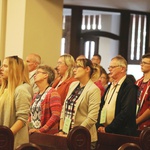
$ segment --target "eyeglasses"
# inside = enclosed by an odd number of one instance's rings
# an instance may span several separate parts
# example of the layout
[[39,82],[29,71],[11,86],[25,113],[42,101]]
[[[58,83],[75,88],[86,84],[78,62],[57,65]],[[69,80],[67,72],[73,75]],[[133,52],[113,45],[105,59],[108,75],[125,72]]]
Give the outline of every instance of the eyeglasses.
[[150,65],[150,63],[142,61],[142,62],[139,63],[142,65]]
[[109,66],[108,69],[113,69],[121,66],[119,65],[115,66]]
[[46,74],[46,72],[38,71],[35,73],[36,75],[40,73],[45,74]]

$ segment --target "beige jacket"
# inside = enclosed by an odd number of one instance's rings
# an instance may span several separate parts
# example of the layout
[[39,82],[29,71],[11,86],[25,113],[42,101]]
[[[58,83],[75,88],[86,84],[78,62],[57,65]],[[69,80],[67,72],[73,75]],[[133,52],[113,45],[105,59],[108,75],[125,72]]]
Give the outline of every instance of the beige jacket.
[[9,94],[7,89],[5,89],[4,94],[0,97],[2,98],[6,98],[6,99],[3,105],[3,109],[0,110],[0,125],[3,125],[8,127],[11,128],[14,123],[18,120],[22,120],[25,123],[23,127],[18,131],[14,137],[14,149],[19,145],[24,143],[28,143],[29,142],[29,138],[28,129],[26,123],[26,122],[28,118],[29,113],[30,103],[32,96],[33,92],[31,86],[28,84],[24,83],[24,84],[18,86],[15,91],[14,100],[14,109],[12,113],[10,113],[9,101],[7,101],[7,95]]
[[[100,92],[99,88],[90,80],[89,80],[84,89],[82,93],[79,97],[76,103],[75,109],[74,122],[74,126],[83,126],[87,128],[90,132],[91,136],[91,142],[97,141],[97,132],[95,124],[97,121],[99,109],[101,99]],[[79,81],[75,81],[77,82],[73,82],[70,86],[66,99],[70,96],[73,91],[77,86],[79,83]],[[61,119],[66,119],[64,118],[65,110],[65,103],[64,103],[61,115]]]

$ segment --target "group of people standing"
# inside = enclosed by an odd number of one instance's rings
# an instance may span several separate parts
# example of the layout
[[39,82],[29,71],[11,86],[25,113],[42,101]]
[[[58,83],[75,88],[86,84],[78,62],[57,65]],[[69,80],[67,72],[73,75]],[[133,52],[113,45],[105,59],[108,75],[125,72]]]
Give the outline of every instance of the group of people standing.
[[[99,65],[101,60],[100,55],[94,55],[91,61],[83,56],[75,60],[70,54],[65,54],[59,57],[57,64],[56,70],[47,65],[41,64],[41,57],[36,54],[32,54],[28,55],[25,61],[17,56],[6,57],[3,61],[0,71],[0,79],[1,83],[0,96],[0,125],[8,126],[12,131],[15,137],[15,148],[20,144],[29,142],[29,135],[35,132],[53,134],[60,136],[66,136],[73,127],[78,126],[83,126],[87,128],[91,135],[91,149],[95,149],[97,138],[97,132],[104,132],[128,135],[132,136],[136,135],[137,126],[141,131],[145,127],[150,126],[150,53],[143,55],[141,62],[141,69],[143,73],[143,77],[135,82],[127,75],[127,62],[123,57],[119,55],[113,58],[112,59],[108,68],[109,72],[109,77],[112,79],[109,85],[106,86],[109,80],[105,70]],[[105,85],[103,80],[105,76]]]

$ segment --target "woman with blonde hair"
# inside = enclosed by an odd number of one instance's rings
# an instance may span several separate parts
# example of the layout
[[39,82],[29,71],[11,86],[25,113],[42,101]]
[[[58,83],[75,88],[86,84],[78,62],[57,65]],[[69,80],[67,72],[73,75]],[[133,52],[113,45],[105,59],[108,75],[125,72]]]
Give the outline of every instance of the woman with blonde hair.
[[6,57],[3,62],[1,69],[2,83],[0,91],[0,125],[3,125],[9,127],[13,133],[15,138],[14,145],[14,150],[18,145],[29,142],[28,129],[26,123],[26,122],[28,118],[30,103],[32,96],[32,89],[28,81],[24,75],[24,63],[22,59],[17,56],[9,56],[11,57]]
[[95,123],[96,125],[99,110],[99,106],[101,99],[100,92],[99,88],[95,85],[91,79],[92,75],[93,77],[94,69],[91,60],[87,59],[79,59],[77,61],[73,71],[74,71],[74,77],[79,81],[74,82],[70,85],[69,90],[62,109],[59,130],[58,136],[67,136],[67,135],[72,128],[76,126],[83,126],[88,129],[91,135],[91,150],[94,150],[96,146],[97,137],[97,133]]
[[95,70],[93,75],[91,79],[98,87],[100,89],[101,93],[101,97],[104,95],[105,89],[100,80],[100,77],[104,69],[103,67],[98,64],[93,64],[94,68],[94,70]]
[[63,54],[65,55],[61,55],[58,60],[57,65],[57,69],[59,76],[59,77],[55,79],[53,84],[52,87],[56,89],[60,95],[61,97],[61,102],[63,106],[63,104],[65,99],[68,92],[69,87],[71,83],[75,81],[77,79],[74,79],[73,74],[73,68],[75,64],[75,60],[74,60],[73,56],[72,56],[69,54]]

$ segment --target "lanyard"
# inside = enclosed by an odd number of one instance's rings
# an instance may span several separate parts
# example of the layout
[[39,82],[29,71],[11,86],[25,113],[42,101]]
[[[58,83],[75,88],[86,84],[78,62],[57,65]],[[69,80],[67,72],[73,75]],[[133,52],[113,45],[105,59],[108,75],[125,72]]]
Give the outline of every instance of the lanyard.
[[[150,84],[150,80],[149,80],[142,91],[141,92],[139,99],[139,111],[142,107],[145,99],[145,97],[147,94]],[[141,82],[141,84],[142,84],[142,83]]]
[[[114,86],[116,87],[114,89],[108,102],[109,105],[115,92],[118,84]],[[106,101],[107,99],[110,88],[107,93],[107,95],[105,99]]]

